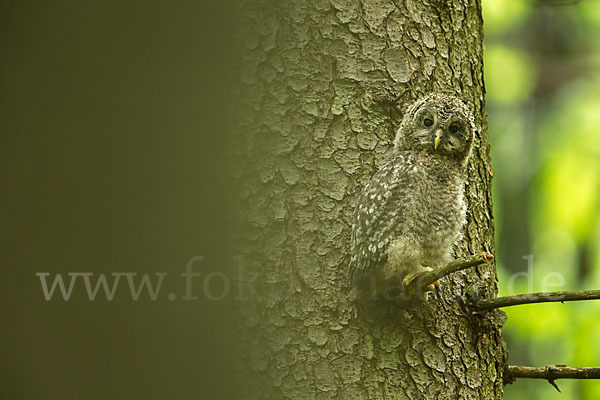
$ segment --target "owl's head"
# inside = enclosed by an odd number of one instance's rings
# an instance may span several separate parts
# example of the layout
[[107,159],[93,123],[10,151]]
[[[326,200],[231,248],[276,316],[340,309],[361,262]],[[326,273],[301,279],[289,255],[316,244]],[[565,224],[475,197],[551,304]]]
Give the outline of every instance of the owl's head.
[[433,154],[437,154],[466,160],[470,152],[474,138],[475,128],[472,114],[466,105],[459,99],[453,96],[440,94],[431,94],[418,100],[407,109],[394,141],[395,151],[408,150],[418,150]]

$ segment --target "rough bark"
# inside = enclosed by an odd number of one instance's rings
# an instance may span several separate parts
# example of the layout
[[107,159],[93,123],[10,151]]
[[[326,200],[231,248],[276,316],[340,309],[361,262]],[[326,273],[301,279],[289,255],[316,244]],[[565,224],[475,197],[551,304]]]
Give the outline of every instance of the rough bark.
[[472,294],[478,297],[496,296],[496,276],[494,262],[443,278],[436,295],[427,302],[404,305],[381,303],[358,306],[350,301],[347,258],[351,216],[357,197],[370,178],[389,158],[389,150],[406,105],[427,92],[440,91],[455,93],[473,106],[479,129],[468,170],[469,182],[466,188],[468,219],[464,240],[457,246],[456,257],[494,251],[491,194],[491,175],[483,96],[481,7],[478,0],[419,1],[415,0],[281,0],[247,2],[242,6],[239,38],[242,56],[240,98],[241,128],[237,151],[242,236],[240,242],[244,268],[243,283],[246,302],[243,337],[249,347],[241,361],[250,370],[246,376],[255,393],[247,398],[292,399],[501,399],[506,356],[500,333],[503,313],[495,311],[482,316],[468,313],[459,297]]

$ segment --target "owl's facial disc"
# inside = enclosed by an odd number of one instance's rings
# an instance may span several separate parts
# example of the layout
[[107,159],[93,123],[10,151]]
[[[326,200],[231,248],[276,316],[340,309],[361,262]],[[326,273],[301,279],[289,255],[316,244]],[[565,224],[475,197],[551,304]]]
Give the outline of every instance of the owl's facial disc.
[[463,136],[464,126],[458,118],[447,118],[443,116],[440,117],[437,113],[433,113],[430,118],[425,117],[421,117],[420,127],[417,131],[417,136],[421,146],[430,151],[432,150],[437,153],[452,154],[460,154],[464,152],[466,144],[466,140]]
[[408,109],[396,134],[394,142],[395,151],[413,150],[433,155],[464,160],[468,157],[474,138],[475,128],[472,115],[465,104],[459,99],[453,96],[435,94],[431,94],[412,104]]
[[465,116],[461,114],[454,104],[446,104],[423,104],[413,115],[412,126],[408,134],[407,139],[412,142],[412,148],[418,148],[427,152],[433,152],[440,155],[456,157],[463,157],[468,152],[472,138],[469,137],[469,127]]

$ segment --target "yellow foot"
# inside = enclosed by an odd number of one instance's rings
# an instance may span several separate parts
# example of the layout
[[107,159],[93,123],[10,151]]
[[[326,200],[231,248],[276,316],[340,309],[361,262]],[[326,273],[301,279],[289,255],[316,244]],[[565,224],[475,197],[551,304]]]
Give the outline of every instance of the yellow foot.
[[404,277],[402,284],[404,288],[406,294],[410,296],[414,296],[416,295],[421,298],[427,300],[427,292],[435,291],[435,287],[439,286],[439,281],[436,281],[428,286],[422,290],[416,285],[418,278],[426,274],[433,269],[427,267],[422,270],[418,272],[412,273]]

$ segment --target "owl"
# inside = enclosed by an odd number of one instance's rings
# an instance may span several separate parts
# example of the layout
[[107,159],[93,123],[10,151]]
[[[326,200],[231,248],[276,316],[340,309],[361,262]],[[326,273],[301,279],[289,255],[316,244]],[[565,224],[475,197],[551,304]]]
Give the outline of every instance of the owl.
[[472,114],[464,103],[452,95],[432,94],[420,99],[408,107],[396,135],[391,160],[376,173],[363,191],[356,206],[352,226],[350,261],[351,279],[359,297],[378,297],[395,288],[405,293],[413,280],[440,265],[450,261],[454,245],[461,239],[466,217],[466,207],[462,196],[466,180],[466,165],[474,139],[475,127]]

